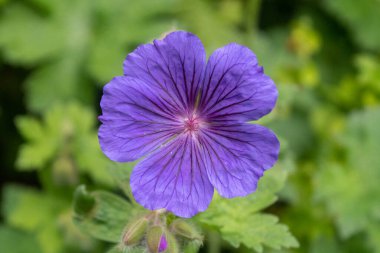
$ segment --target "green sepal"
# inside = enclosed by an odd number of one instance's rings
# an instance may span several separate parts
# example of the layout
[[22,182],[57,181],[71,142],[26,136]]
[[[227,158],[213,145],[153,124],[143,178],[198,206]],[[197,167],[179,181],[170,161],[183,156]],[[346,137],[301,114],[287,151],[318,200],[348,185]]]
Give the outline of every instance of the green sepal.
[[159,247],[161,240],[162,236],[165,236],[164,229],[163,227],[159,226],[154,226],[150,228],[147,234],[147,238],[146,240],[148,248],[151,253],[158,253]]
[[189,223],[182,219],[176,219],[178,220],[174,220],[170,226],[170,230],[175,234],[189,240],[199,241],[200,243],[203,241],[203,237],[193,225]]
[[127,246],[130,246],[138,244],[141,240],[145,234],[149,221],[147,218],[143,217],[143,218],[138,219],[130,224],[127,228],[125,233],[123,237],[123,244]]
[[94,208],[95,202],[95,198],[87,192],[86,187],[85,185],[81,185],[75,190],[74,197],[74,201],[73,206],[75,214],[79,216],[84,216],[90,212]]

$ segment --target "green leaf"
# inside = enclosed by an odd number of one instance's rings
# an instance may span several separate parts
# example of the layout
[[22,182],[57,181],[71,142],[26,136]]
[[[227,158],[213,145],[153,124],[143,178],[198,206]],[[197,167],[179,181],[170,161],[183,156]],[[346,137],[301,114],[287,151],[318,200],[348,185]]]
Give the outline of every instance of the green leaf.
[[31,233],[41,249],[39,252],[50,253],[55,253],[63,251],[71,246],[80,249],[90,249],[95,245],[91,238],[83,236],[80,232],[74,225],[71,218],[71,212],[69,212],[70,200],[56,195],[47,194],[27,187],[13,185],[9,185],[4,188],[3,195],[3,199],[2,212],[5,222],[12,227]]
[[79,74],[84,71],[81,67],[82,63],[80,59],[74,58],[64,59],[51,62],[51,64],[41,67],[36,70],[30,75],[26,81],[26,101],[29,109],[33,111],[40,112],[45,111],[57,102],[79,101],[89,105],[93,100],[92,85]]
[[380,108],[373,108],[352,113],[348,119],[346,132],[342,133],[339,139],[344,147],[347,154],[346,159],[340,164],[335,162],[321,164],[322,168],[316,180],[316,187],[319,189],[316,192],[316,198],[324,202],[327,206],[329,212],[334,218],[339,229],[341,235],[344,239],[360,232],[368,231],[372,224],[380,223],[380,217],[379,213],[380,207],[380,190],[378,186],[378,178],[380,178],[380,158],[377,151],[380,150],[380,133],[378,130],[378,123],[380,120]]
[[[74,200],[74,208],[77,212],[74,213],[74,221],[81,230],[98,239],[111,242],[120,242],[124,230],[130,219],[136,215],[136,211],[137,209],[124,199],[114,194],[103,191],[95,191],[91,193],[86,192],[82,186],[77,188]],[[95,200],[95,205],[90,209],[88,204],[84,209],[83,207],[83,199],[93,199]]]
[[[339,228],[341,235],[346,238],[364,229],[368,221],[367,211],[371,204],[363,201],[362,197],[366,197],[366,187],[349,187],[352,185],[360,184],[361,174],[351,170],[347,170],[336,164],[326,164],[324,169],[319,173],[317,180],[317,185],[320,186],[317,193],[317,199],[326,201],[327,207],[330,213],[336,217],[336,222]],[[353,200],[360,200],[361,204],[359,205]]]
[[310,252],[312,253],[331,252],[339,253],[342,252],[339,248],[338,243],[335,239],[336,238],[327,235],[323,235],[315,238],[313,238]]
[[373,55],[361,54],[356,57],[355,62],[357,67],[359,71],[358,77],[358,81],[361,85],[362,86],[370,88],[375,92],[380,93],[380,58],[378,57],[374,57]]
[[56,22],[46,22],[46,18],[34,11],[34,10],[19,2],[13,1],[6,6],[0,20],[0,46],[4,51],[5,57],[11,62],[18,64],[32,64],[57,55],[62,50],[64,41],[63,39],[64,33],[59,32]]
[[276,249],[298,247],[298,243],[290,233],[287,226],[278,223],[278,218],[273,215],[263,214],[256,214],[254,215],[248,216],[243,219],[238,220],[239,223],[234,223],[234,226],[224,226],[221,230],[223,238],[230,242],[234,247],[238,247],[241,243],[248,247],[253,249],[259,252],[263,252],[263,245]]
[[120,189],[122,189],[125,195],[128,196],[131,201],[134,201],[130,186],[130,175],[134,166],[137,162],[123,163],[115,163],[111,163],[109,167],[109,172],[116,182]]
[[75,156],[75,160],[78,166],[81,171],[86,173],[92,177],[95,182],[101,183],[105,185],[115,185],[115,181],[110,174],[108,168],[114,163],[108,159],[101,151],[98,139],[97,134],[92,131],[91,130],[91,134],[83,135],[78,140],[73,148],[74,152],[77,152]]
[[32,189],[25,187],[13,185],[9,185],[4,188],[3,195],[3,199],[2,212],[8,224],[10,224],[18,228],[30,231],[37,229],[43,224],[49,221],[51,218],[56,216],[63,207],[67,204],[58,199],[48,195],[43,194]]
[[368,236],[369,246],[370,244],[374,252],[380,252],[380,222],[378,221],[376,222],[371,222],[368,226],[367,230]]
[[181,24],[180,28],[185,27],[186,29],[195,33],[200,37],[205,46],[207,53],[232,41],[238,42],[242,42],[243,35],[235,25],[227,20],[223,12],[218,12],[216,6],[207,1],[197,0],[186,0],[180,2],[179,13]]
[[5,187],[3,194],[4,202],[2,207],[2,211],[6,222],[14,227],[33,233],[43,252],[50,253],[54,253],[59,251],[63,247],[64,243],[56,224],[57,217],[69,202],[34,190],[29,188],[13,185],[9,185]]
[[118,246],[114,246],[116,247],[112,247],[109,251],[108,249],[107,253],[123,253],[123,250]]
[[263,252],[263,245],[275,249],[298,247],[298,243],[288,230],[287,226],[278,223],[278,218],[274,215],[258,213],[263,209],[274,203],[277,199],[276,193],[283,187],[286,177],[287,172],[278,166],[264,173],[263,178],[259,181],[259,185],[256,192],[243,198],[225,199],[218,196],[214,199],[207,211],[199,215],[198,218],[202,223],[213,226],[219,229],[223,238],[233,246],[238,247],[242,244],[259,252]]
[[16,163],[17,167],[23,170],[30,170],[41,169],[48,160],[54,153],[55,150],[50,148],[49,142],[39,142],[38,144],[30,145],[25,144],[21,145]]
[[79,172],[85,173],[91,176],[94,181],[107,185],[114,185],[114,181],[107,171],[111,163],[101,152],[95,127],[95,115],[91,110],[76,103],[71,103],[67,104],[58,104],[50,108],[45,114],[41,121],[31,117],[20,117],[16,119],[16,124],[20,131],[27,141],[21,146],[17,160],[17,166],[21,169],[42,169],[51,166],[56,183],[68,183],[72,184],[78,181],[78,176]]
[[199,243],[195,243],[191,242],[186,244],[183,246],[183,252],[186,253],[196,253],[198,252],[200,247]]
[[360,1],[352,0],[324,0],[323,2],[325,6],[332,14],[337,16],[341,21],[344,24],[348,27],[357,42],[366,49],[380,50],[380,29],[379,31],[380,22],[378,18],[378,14],[380,11],[380,2],[376,0],[364,0]]
[[65,243],[64,238],[62,238],[63,235],[59,230],[57,226],[54,222],[54,219],[50,219],[49,222],[45,223],[38,231],[37,235],[36,236],[42,248],[43,248],[43,252],[48,253],[53,253],[60,252],[65,247]]
[[147,251],[143,248],[138,247],[130,248],[126,248],[122,246],[118,245],[110,249],[107,253],[144,253]]
[[23,144],[20,148],[18,158],[16,163],[18,168],[25,169],[32,169],[41,168],[48,160],[54,153],[56,149],[54,145],[55,140],[55,136],[48,136],[53,138],[47,138],[46,128],[37,119],[30,117],[23,116],[16,118],[15,123],[21,134],[29,143],[27,144]]
[[[103,22],[96,28],[96,37],[91,45],[89,57],[88,71],[98,80],[104,82],[108,82],[112,76],[122,75],[122,63],[127,53],[131,52],[137,44],[149,42],[158,37],[173,26],[171,16],[172,12],[171,9],[176,6],[177,0],[148,0],[132,1],[116,0],[111,3],[106,0],[97,0],[95,12]],[[158,14],[162,17],[157,19]]]
[[23,137],[29,141],[37,141],[41,138],[42,138],[44,134],[43,129],[40,122],[37,119],[28,117],[17,117],[15,121],[16,125],[20,132]]
[[11,1],[5,6],[0,21],[0,48],[8,61],[15,64],[29,66],[35,69],[26,81],[26,98],[28,108],[39,113],[45,111],[56,102],[65,102],[69,99],[91,103],[94,94],[90,80],[95,79],[102,83],[106,82],[116,75],[122,75],[122,63],[127,53],[134,49],[137,44],[144,43],[157,37],[172,26],[169,9],[178,0],[151,0],[131,1],[117,0],[113,1],[97,0],[65,1],[49,0],[31,0],[29,1]]
[[93,195],[88,194],[84,185],[80,185],[76,190],[74,194],[74,211],[77,215],[82,216],[83,216],[90,212],[94,208],[95,204],[95,199]]
[[33,236],[33,234],[26,233],[0,224],[0,243],[2,252],[23,253],[40,253],[41,251],[40,247],[38,243]]

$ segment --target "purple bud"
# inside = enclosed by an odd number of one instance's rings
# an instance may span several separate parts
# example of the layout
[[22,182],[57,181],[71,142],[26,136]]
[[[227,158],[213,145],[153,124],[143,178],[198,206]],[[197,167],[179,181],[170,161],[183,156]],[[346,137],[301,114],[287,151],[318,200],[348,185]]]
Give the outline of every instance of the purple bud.
[[150,253],[159,253],[163,252],[170,253],[179,253],[178,246],[177,242],[173,235],[165,228],[161,226],[154,226],[149,229],[149,230],[147,234],[146,240],[148,248]]
[[167,248],[167,243],[166,236],[163,234],[161,237],[160,241],[159,246],[158,252],[162,252],[166,250]]
[[147,245],[150,253],[156,253],[161,252],[166,250],[167,246],[167,242],[164,230],[165,229],[161,226],[154,226],[150,228],[147,234]]

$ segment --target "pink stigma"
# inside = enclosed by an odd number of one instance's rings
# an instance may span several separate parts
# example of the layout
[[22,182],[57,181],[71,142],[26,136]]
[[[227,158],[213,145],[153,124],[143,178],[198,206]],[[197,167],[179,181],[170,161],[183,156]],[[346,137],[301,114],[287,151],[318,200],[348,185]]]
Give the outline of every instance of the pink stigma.
[[186,119],[184,123],[185,131],[188,132],[193,132],[198,130],[200,126],[199,125],[199,119],[191,117],[191,118]]
[[205,121],[194,113],[189,115],[182,120],[183,124],[183,128],[185,133],[195,134],[205,125]]

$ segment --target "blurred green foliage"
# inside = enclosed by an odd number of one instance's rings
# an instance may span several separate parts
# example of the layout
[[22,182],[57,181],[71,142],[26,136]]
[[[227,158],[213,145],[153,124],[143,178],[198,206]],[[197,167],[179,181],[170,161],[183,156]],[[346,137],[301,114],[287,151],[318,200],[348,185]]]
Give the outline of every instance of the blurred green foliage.
[[[259,122],[272,128],[280,137],[282,145],[280,162],[260,180],[258,191],[246,198],[224,199],[216,196],[207,211],[191,220],[201,227],[206,237],[201,252],[268,252],[353,253],[380,252],[380,188],[377,182],[380,176],[380,31],[380,1],[374,0],[156,0],[0,0],[0,71],[2,78],[0,89],[0,148],[2,192],[1,205],[0,248],[4,253],[121,252],[120,247],[115,247],[130,219],[143,209],[134,202],[128,184],[129,174],[134,164],[114,164],[102,154],[97,141],[97,118],[102,86],[114,76],[122,74],[122,63],[126,55],[139,44],[148,42],[176,29],[184,29],[199,35],[208,53],[230,42],[236,42],[249,46],[257,55],[267,74],[275,80],[280,94],[276,109]],[[182,245],[185,253],[197,252],[195,245]]]
[[47,110],[42,123],[35,118],[28,116],[17,117],[15,120],[16,125],[26,141],[20,148],[18,157],[16,161],[16,165],[20,170],[39,169],[44,169],[46,166],[49,171],[53,173],[54,183],[58,185],[61,184],[75,184],[79,183],[80,172],[86,173],[99,183],[108,185],[112,185],[112,179],[106,170],[109,160],[103,155],[98,146],[98,141],[94,121],[95,116],[92,111],[77,104],[66,104],[65,106],[57,104]]
[[278,223],[278,219],[275,215],[260,213],[260,211],[276,202],[277,198],[276,193],[283,188],[286,178],[287,170],[280,170],[288,164],[281,160],[274,168],[267,172],[260,182],[257,191],[245,198],[223,199],[217,195],[207,211],[196,217],[203,223],[216,228],[220,233],[223,239],[229,242],[232,246],[237,248],[240,244],[244,244],[248,248],[253,249],[258,252],[263,252],[263,246],[278,249],[292,247],[298,247],[298,243],[292,235],[288,231],[288,227]]

